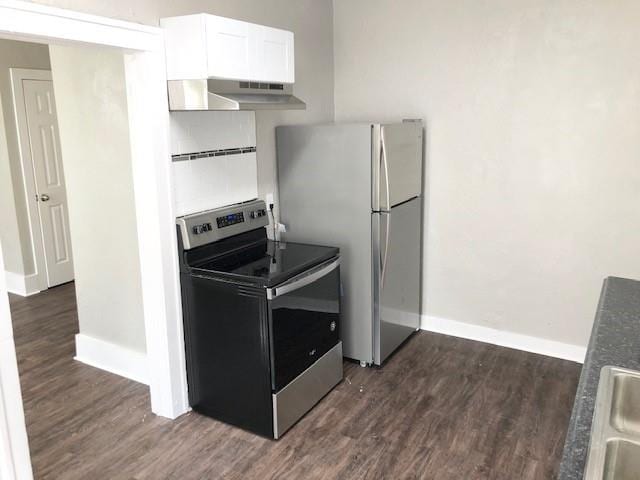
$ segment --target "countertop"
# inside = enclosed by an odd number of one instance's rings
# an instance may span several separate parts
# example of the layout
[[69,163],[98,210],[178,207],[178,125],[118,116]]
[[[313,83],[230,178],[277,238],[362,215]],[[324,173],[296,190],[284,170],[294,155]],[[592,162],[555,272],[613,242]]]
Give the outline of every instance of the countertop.
[[609,277],[604,282],[598,307],[577,391],[571,418],[565,442],[562,460],[557,480],[582,480],[588,453],[593,413],[601,368],[610,365],[640,370],[640,281],[613,277]]

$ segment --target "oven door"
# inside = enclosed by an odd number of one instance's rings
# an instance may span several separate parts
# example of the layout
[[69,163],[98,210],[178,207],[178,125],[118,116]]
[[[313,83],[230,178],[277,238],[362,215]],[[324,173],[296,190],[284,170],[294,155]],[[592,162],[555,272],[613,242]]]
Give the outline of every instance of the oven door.
[[271,344],[271,366],[272,386],[275,392],[280,390],[315,362],[339,342],[340,292],[340,260],[336,257],[313,268],[281,284],[267,290],[267,298],[269,305]]

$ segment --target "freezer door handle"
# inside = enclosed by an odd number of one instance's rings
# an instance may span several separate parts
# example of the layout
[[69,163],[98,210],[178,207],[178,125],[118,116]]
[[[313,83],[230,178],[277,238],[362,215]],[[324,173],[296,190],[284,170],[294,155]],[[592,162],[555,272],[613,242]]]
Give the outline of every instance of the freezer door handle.
[[384,250],[381,249],[380,254],[381,275],[380,276],[380,286],[381,290],[384,286],[385,280],[385,275],[387,266],[388,258],[389,247],[390,227],[390,213],[384,213],[380,215],[384,220]]
[[337,268],[340,264],[340,258],[336,258],[318,266],[311,270],[303,273],[277,286],[267,289],[267,299],[271,300],[308,285],[316,281],[325,276]]

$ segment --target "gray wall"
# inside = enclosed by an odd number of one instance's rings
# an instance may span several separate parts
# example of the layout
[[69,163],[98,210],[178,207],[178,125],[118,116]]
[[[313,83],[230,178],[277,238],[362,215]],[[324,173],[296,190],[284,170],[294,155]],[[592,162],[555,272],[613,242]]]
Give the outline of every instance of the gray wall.
[[427,122],[428,195],[430,214],[427,224],[425,306],[427,315],[586,346],[603,277],[612,275],[640,278],[640,65],[637,49],[640,44],[640,3],[634,0],[612,2],[601,0],[448,1],[437,0],[338,0],[334,2],[336,120],[422,118]]
[[332,121],[334,116],[333,75],[333,8],[331,0],[186,0],[178,2],[170,0],[144,0],[132,2],[124,0],[106,2],[98,0],[37,0],[38,3],[157,26],[161,17],[204,12],[267,25],[292,31],[295,35],[296,94],[307,103],[307,111],[275,112],[256,112],[258,176],[258,188],[260,196],[276,190],[275,157],[275,126],[282,124],[299,123],[312,123]]
[[33,250],[29,230],[28,215],[22,177],[22,171],[19,153],[19,146],[14,111],[14,106],[11,85],[10,68],[50,69],[48,46],[44,45],[0,39],[0,99],[1,105],[0,132],[0,240],[3,246],[3,256],[6,270],[21,275],[35,273]]
[[71,241],[73,246],[75,281],[80,333],[98,339],[140,352],[145,352],[146,348],[132,172],[123,55],[119,51],[84,47],[51,46],[51,59],[53,79],[67,192]]

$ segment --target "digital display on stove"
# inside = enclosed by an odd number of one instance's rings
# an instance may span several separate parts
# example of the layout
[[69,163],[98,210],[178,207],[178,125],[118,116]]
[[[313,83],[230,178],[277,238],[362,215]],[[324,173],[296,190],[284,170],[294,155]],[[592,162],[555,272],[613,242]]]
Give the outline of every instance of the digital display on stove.
[[227,215],[216,218],[218,228],[222,228],[244,222],[244,216],[243,212],[236,213]]

